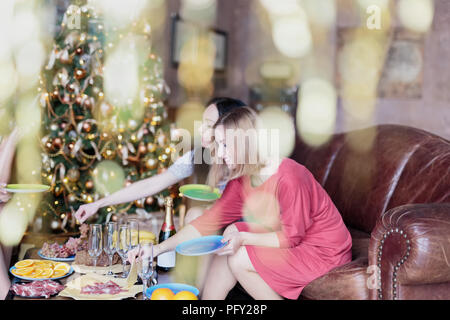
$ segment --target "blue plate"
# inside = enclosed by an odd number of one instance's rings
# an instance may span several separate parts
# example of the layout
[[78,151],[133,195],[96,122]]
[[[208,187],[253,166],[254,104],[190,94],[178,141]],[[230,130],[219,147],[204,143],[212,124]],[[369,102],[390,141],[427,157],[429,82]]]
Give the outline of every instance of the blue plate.
[[16,275],[10,271],[17,269],[16,268],[15,266],[14,266],[9,269],[9,270],[11,274],[15,277],[24,280],[31,281],[35,281],[52,280],[56,280],[61,279],[70,275],[74,272],[73,266],[72,268],[71,266],[69,272],[64,275],[60,277],[54,278],[30,278],[17,275]]
[[75,255],[70,256],[66,258],[58,258],[48,257],[44,256],[41,252],[41,250],[39,250],[38,253],[39,257],[43,258],[43,259],[55,261],[60,262],[71,262],[75,260]]
[[169,283],[165,284],[161,284],[154,286],[149,287],[146,291],[146,296],[150,298],[154,290],[161,288],[167,288],[171,290],[175,294],[176,294],[181,291],[189,291],[193,293],[197,296],[199,295],[199,290],[195,287],[189,285],[177,283]]
[[183,255],[190,256],[196,256],[209,254],[214,252],[224,247],[228,243],[222,243],[223,236],[214,235],[212,236],[207,236],[198,238],[183,242],[176,247],[176,252]]

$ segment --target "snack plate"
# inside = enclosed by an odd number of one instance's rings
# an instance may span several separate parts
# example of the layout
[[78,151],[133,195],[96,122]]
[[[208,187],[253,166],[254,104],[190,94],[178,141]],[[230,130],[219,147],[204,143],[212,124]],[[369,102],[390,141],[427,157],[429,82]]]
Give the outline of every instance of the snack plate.
[[50,186],[39,184],[8,184],[5,188],[6,191],[12,193],[34,193],[45,192],[49,190]]
[[219,250],[227,244],[222,242],[223,236],[215,235],[211,236],[206,236],[190,240],[183,242],[176,247],[176,252],[183,255],[190,256],[197,256],[209,254]]
[[53,280],[56,280],[64,278],[72,274],[74,271],[73,267],[71,265],[69,272],[68,272],[64,275],[60,277],[54,278],[30,278],[22,276],[17,275],[12,272],[12,270],[18,269],[14,266],[9,269],[9,270],[12,275],[17,278],[22,280],[33,281]]
[[180,193],[184,196],[190,199],[209,202],[214,201],[220,198],[221,196],[220,192],[218,188],[214,188],[214,190],[211,190],[211,187],[207,185],[197,184],[187,184],[189,185],[184,185],[179,188]]
[[146,291],[146,296],[150,298],[154,290],[161,288],[167,288],[171,290],[175,294],[176,294],[181,291],[189,291],[193,293],[197,296],[199,295],[199,290],[195,287],[189,285],[177,283],[167,283],[165,284],[161,284],[149,287]]
[[[59,293],[59,292],[53,294],[48,297],[44,296],[27,296],[16,294],[11,288],[10,291],[9,291],[12,296],[15,296],[28,299],[49,299],[49,298],[57,296]],[[24,284],[31,283],[28,281],[22,281],[16,278],[13,282],[12,285],[17,284]],[[57,282],[60,284],[62,284],[58,281],[54,281]],[[56,279],[52,279],[50,280],[54,280]]]
[[71,262],[75,260],[75,255],[70,256],[66,258],[59,258],[47,257],[42,254],[41,250],[39,250],[38,253],[39,257],[43,258],[43,259],[55,261],[60,262]]

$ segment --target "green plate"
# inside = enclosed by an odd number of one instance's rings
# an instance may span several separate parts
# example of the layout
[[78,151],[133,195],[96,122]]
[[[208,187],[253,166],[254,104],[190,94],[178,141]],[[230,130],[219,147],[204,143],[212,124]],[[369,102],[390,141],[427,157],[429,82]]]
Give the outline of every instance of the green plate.
[[191,199],[201,201],[214,201],[220,198],[221,196],[220,192],[218,188],[214,188],[214,190],[211,190],[211,187],[207,185],[195,184],[190,184],[182,186],[179,189],[183,196],[184,196]]
[[50,186],[38,184],[8,184],[5,189],[7,192],[14,193],[29,193],[44,192],[49,190]]

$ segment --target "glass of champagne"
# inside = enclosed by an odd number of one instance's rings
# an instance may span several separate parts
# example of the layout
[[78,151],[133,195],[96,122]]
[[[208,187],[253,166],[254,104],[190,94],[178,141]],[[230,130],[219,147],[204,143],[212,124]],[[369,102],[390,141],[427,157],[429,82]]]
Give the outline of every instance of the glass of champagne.
[[128,272],[126,270],[126,266],[128,251],[130,250],[131,244],[131,235],[130,228],[128,224],[123,224],[119,226],[118,233],[117,251],[120,256],[122,260],[123,267],[122,278],[126,278],[128,276]]
[[115,275],[112,271],[112,265],[113,257],[116,251],[117,245],[117,223],[115,222],[108,222],[106,225],[105,229],[104,240],[104,250],[107,255],[108,255],[109,261],[109,271],[108,271],[107,275]]
[[141,278],[143,285],[143,300],[149,300],[146,294],[147,289],[149,286],[149,282],[152,278],[154,272],[153,269],[153,243],[147,241],[140,244],[140,249],[144,253],[136,260],[137,264],[138,272],[140,278]]
[[97,260],[100,255],[102,251],[102,226],[99,224],[93,224],[91,225],[90,226],[90,233],[88,243],[88,252],[90,256],[94,261],[94,271],[96,268],[97,264]]
[[131,249],[134,249],[139,247],[139,224],[138,220],[134,219],[130,219],[129,218],[128,223],[130,227],[131,237]]

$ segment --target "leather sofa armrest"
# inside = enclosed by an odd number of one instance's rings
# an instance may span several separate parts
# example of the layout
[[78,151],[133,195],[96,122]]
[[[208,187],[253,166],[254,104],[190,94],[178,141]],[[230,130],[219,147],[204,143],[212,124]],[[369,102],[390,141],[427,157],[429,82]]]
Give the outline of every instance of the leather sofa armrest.
[[394,208],[386,212],[379,218],[371,236],[368,257],[370,266],[374,266],[374,285],[369,288],[371,299],[398,299],[398,286],[405,285],[430,284],[446,282],[450,282],[450,203],[437,203],[435,204],[411,204]]

